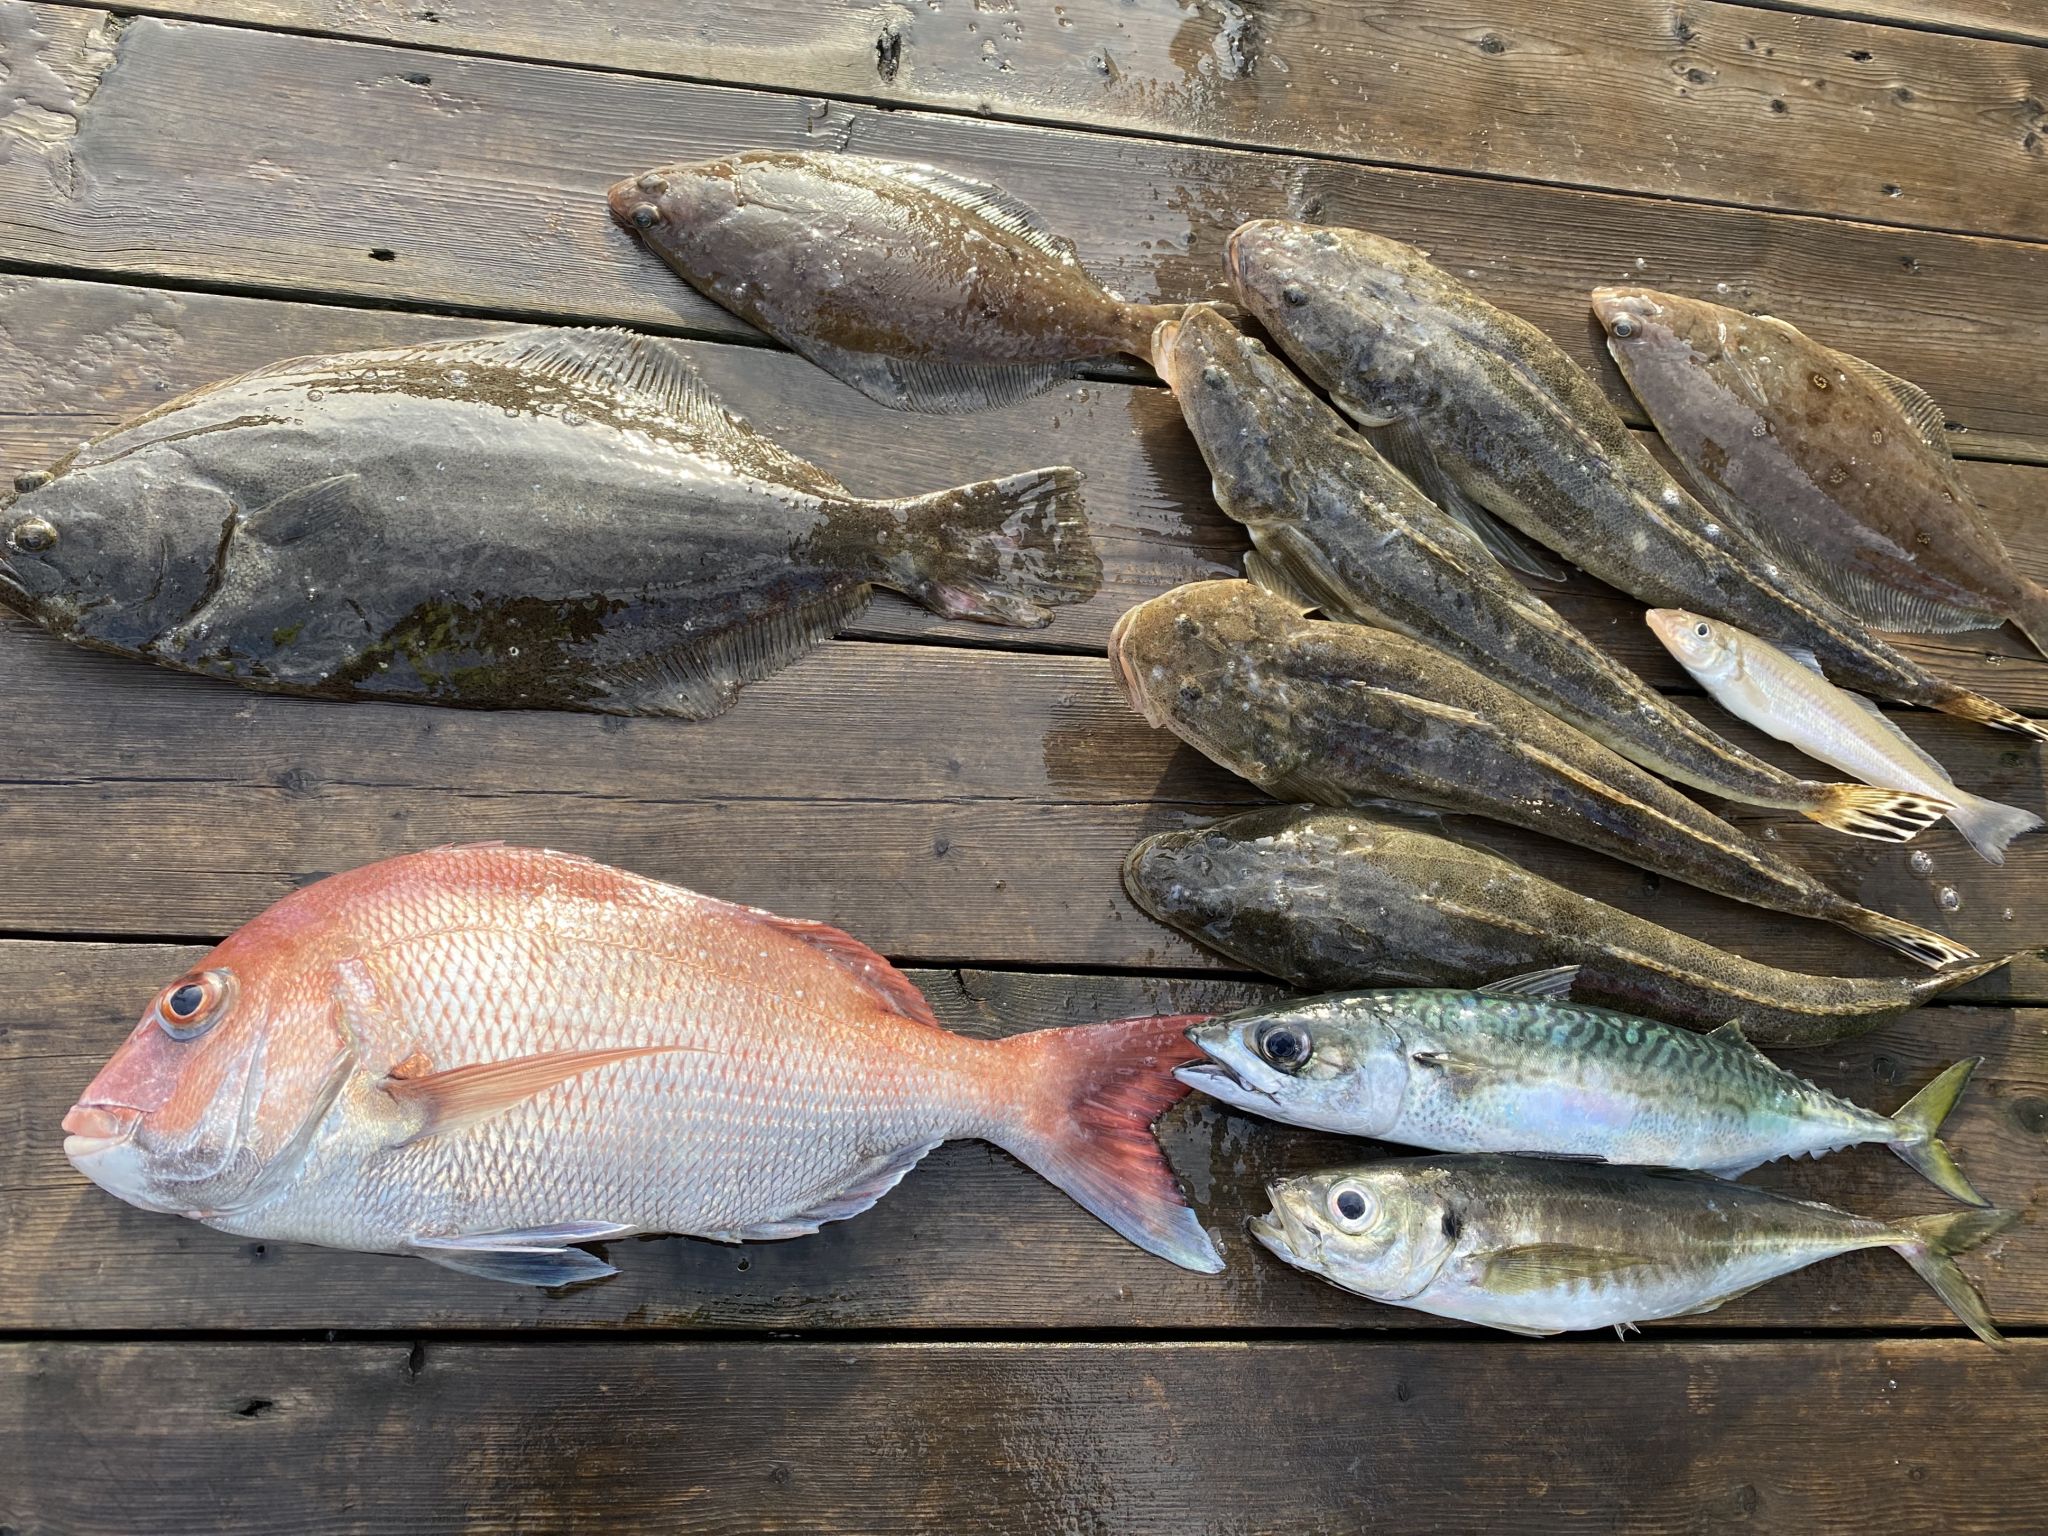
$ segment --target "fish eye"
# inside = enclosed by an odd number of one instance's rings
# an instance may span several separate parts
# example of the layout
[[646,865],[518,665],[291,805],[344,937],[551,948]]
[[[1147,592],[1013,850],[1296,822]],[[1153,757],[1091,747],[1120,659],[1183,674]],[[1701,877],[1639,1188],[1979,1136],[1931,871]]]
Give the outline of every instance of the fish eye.
[[1257,1036],[1256,1047],[1262,1057],[1271,1064],[1289,1071],[1296,1070],[1306,1063],[1312,1054],[1312,1043],[1307,1033],[1296,1024],[1282,1022],[1267,1025]]
[[1340,1225],[1352,1230],[1361,1229],[1371,1218],[1374,1211],[1374,1201],[1370,1194],[1355,1183],[1345,1183],[1332,1189],[1329,1200],[1330,1210]]
[[179,979],[161,992],[155,1005],[156,1021],[165,1034],[174,1040],[185,1041],[196,1038],[212,1027],[225,1012],[232,993],[232,978],[226,971],[210,970]]
[[1616,337],[1622,339],[1629,339],[1636,334],[1637,326],[1633,319],[1626,316],[1616,317],[1611,327],[1611,333]]
[[1289,284],[1282,289],[1281,296],[1285,303],[1293,307],[1300,307],[1308,302],[1309,296],[1305,288],[1298,284]]
[[1227,382],[1227,375],[1221,367],[1213,364],[1204,367],[1201,377],[1204,384],[1212,388],[1222,388]]
[[8,542],[11,548],[20,553],[39,553],[51,549],[58,541],[58,533],[54,526],[41,517],[30,516],[18,522],[10,532]]
[[1705,622],[1701,622],[1695,626],[1695,635],[1702,640],[1710,637],[1710,626]]
[[637,229],[644,230],[651,228],[660,220],[660,212],[653,204],[643,203],[636,206],[631,215],[631,221]]

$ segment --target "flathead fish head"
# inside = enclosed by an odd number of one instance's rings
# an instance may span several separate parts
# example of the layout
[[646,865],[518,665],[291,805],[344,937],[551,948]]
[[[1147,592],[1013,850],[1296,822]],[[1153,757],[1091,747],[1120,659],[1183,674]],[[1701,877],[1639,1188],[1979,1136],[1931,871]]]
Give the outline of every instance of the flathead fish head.
[[1653,609],[1646,612],[1646,623],[1672,656],[1697,680],[1704,684],[1722,682],[1734,676],[1743,664],[1743,634],[1731,626],[1682,609]]
[[115,1196],[143,1208],[206,1219],[243,1209],[278,1188],[295,1168],[355,1062],[337,999],[334,964],[324,944],[314,886],[300,891],[251,922],[158,991],[136,1025],[63,1119],[65,1155],[80,1172]]
[[1110,653],[1129,702],[1155,727],[1163,726],[1241,776],[1261,784],[1281,778],[1295,766],[1300,750],[1289,727],[1294,717],[1285,665],[1293,632],[1304,623],[1295,605],[1244,579],[1189,583],[1126,611],[1113,630]]
[[1257,498],[1265,507],[1281,510],[1287,498],[1277,495],[1285,455],[1301,451],[1305,434],[1328,426],[1332,416],[1283,362],[1213,309],[1197,307],[1159,327],[1153,346],[1154,369],[1168,382],[1214,478],[1218,498],[1228,509],[1237,504],[1240,487],[1271,487]]
[[1427,410],[1435,400],[1435,386],[1418,361],[1426,356],[1455,286],[1419,249],[1366,231],[1323,227],[1278,220],[1258,220],[1239,226],[1228,239],[1225,256],[1239,300],[1279,342],[1286,354],[1349,414],[1365,425],[1384,425]]
[[63,635],[135,653],[194,612],[207,596],[240,512],[224,490],[187,473],[166,457],[146,450],[97,464],[20,477],[17,495],[0,514],[0,601]]
[[1341,993],[1251,1009],[1190,1027],[1186,1034],[1207,1059],[1177,1069],[1176,1076],[1184,1083],[1226,1103],[1281,1122],[1361,1136],[1384,1135],[1396,1122],[1410,1066],[1400,1034],[1375,993]]
[[1421,1292],[1436,1278],[1456,1246],[1460,1229],[1456,1214],[1425,1176],[1417,1177],[1410,1162],[1394,1161],[1296,1176],[1268,1186],[1270,1213],[1251,1221],[1251,1235],[1285,1261],[1357,1293],[1380,1300],[1402,1302]]

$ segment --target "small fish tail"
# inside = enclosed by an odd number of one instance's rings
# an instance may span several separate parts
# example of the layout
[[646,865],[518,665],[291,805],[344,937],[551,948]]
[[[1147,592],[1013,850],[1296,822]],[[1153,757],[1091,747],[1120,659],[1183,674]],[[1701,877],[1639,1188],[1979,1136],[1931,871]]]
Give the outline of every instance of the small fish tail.
[[1203,1056],[1184,1031],[1207,1016],[1183,1015],[1128,1019],[1087,1026],[1042,1030],[1008,1038],[1000,1047],[1015,1060],[1004,1064],[1006,1079],[1029,1087],[1015,1124],[991,1137],[1131,1242],[1184,1268],[1203,1273],[1221,1272],[1224,1262],[1183,1192],[1150,1128],[1160,1115],[1190,1091],[1173,1076],[1175,1069]]
[[2048,586],[2027,579],[2022,583],[2020,595],[2013,608],[2012,620],[2034,647],[2048,657]]
[[1887,1144],[1895,1154],[1951,1197],[1976,1207],[1988,1207],[1990,1202],[1977,1193],[1936,1134],[1983,1058],[1972,1058],[1950,1065],[1895,1113],[1893,1119],[1901,1135]]
[[1121,317],[1129,333],[1121,349],[1148,362],[1164,377],[1157,342],[1159,328],[1164,324],[1181,322],[1193,310],[1210,309],[1235,325],[1243,323],[1244,313],[1237,305],[1223,301],[1204,300],[1190,303],[1131,303],[1124,306]]
[[1954,695],[1935,701],[1935,707],[1954,716],[1997,729],[2028,735],[2038,740],[2048,741],[2048,721],[2034,720],[1978,694],[1959,690]]
[[1802,808],[1807,818],[1848,835],[1886,842],[1906,842],[1950,812],[1947,801],[1926,795],[1842,783],[1825,785],[1826,794],[1816,805]]
[[1997,1349],[2010,1347],[1997,1329],[1983,1297],[1954,1262],[1954,1256],[1979,1245],[2002,1233],[2018,1220],[2018,1213],[1989,1209],[1974,1209],[1910,1219],[1898,1224],[1902,1236],[1893,1246],[1978,1338]]
[[1919,1006],[1957,987],[2008,966],[2022,955],[2034,952],[2022,950],[2004,956],[1980,958],[1968,964],[1946,968],[1940,974],[1916,979],[1910,982],[1913,1006]]
[[2014,838],[2043,826],[2042,817],[2030,811],[1958,791],[1956,807],[1948,813],[1953,823],[1980,856],[1995,867],[2005,863],[2005,849]]
[[1852,906],[1840,919],[1842,926],[1934,969],[1978,958],[1976,951],[1937,932],[1867,908]]
[[[1048,606],[1084,602],[1101,588],[1102,565],[1084,516],[1078,470],[1060,465],[909,498],[892,505],[903,521],[914,574],[897,589],[942,616],[1027,628],[1040,628],[1052,621]],[[882,585],[897,586],[894,578],[882,577]]]

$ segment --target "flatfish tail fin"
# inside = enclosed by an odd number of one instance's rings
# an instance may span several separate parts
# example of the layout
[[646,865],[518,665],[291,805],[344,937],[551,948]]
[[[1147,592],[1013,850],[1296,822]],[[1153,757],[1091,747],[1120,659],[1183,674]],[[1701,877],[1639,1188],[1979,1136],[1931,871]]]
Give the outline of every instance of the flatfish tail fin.
[[2014,604],[2013,621],[2037,651],[2048,657],[2048,588],[2037,582],[2023,581],[2020,599]]
[[1934,969],[1978,958],[1977,952],[1935,931],[1870,909],[1853,906],[1837,919],[1843,927]]
[[991,1133],[990,1137],[1136,1245],[1197,1273],[1220,1273],[1224,1261],[1185,1196],[1150,1128],[1162,1113],[1190,1091],[1174,1077],[1175,1069],[1201,1059],[1203,1053],[1186,1038],[1185,1029],[1206,1016],[1182,1015],[1127,1019],[1094,1025],[1034,1031],[1002,1041],[1004,1081],[1019,1085],[1015,1121]]
[[1842,783],[1829,785],[1827,796],[1803,812],[1808,818],[1847,835],[1885,842],[1907,842],[1952,810],[1948,802],[1931,796]]
[[2001,1350],[2010,1347],[1995,1325],[1983,1297],[1954,1262],[1954,1256],[1992,1239],[2018,1222],[2018,1212],[1983,1209],[1972,1209],[1912,1219],[1899,1223],[1900,1239],[1892,1245],[1981,1341]]
[[1103,567],[1084,515],[1078,470],[1059,465],[891,502],[888,509],[901,518],[912,572],[879,574],[874,578],[942,616],[1037,629],[1052,621],[1049,606],[1083,602],[1100,590]]

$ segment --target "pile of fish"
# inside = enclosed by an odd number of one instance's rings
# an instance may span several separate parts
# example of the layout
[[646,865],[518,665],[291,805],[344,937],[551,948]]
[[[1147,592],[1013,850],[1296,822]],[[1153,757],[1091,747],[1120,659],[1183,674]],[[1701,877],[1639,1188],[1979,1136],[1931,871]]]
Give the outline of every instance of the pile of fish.
[[[1142,842],[1123,874],[1143,910],[1234,959],[1319,994],[1216,1019],[1164,1015],[976,1041],[945,1030],[907,977],[855,938],[554,853],[489,845],[408,855],[329,878],[279,901],[166,986],[63,1122],[72,1163],[120,1198],[239,1234],[418,1257],[485,1277],[555,1287],[613,1273],[586,1245],[651,1231],[735,1241],[794,1237],[868,1209],[946,1139],[1002,1145],[1139,1247],[1201,1273],[1223,1266],[1150,1131],[1190,1088],[1256,1115],[1426,1152],[1280,1181],[1251,1233],[1285,1262],[1387,1303],[1534,1335],[1700,1313],[1821,1258],[1873,1246],[1897,1250],[1980,1338],[2001,1340],[1954,1256],[2005,1230],[1936,1135],[1976,1063],[1948,1066],[1892,1115],[1847,1102],[1773,1064],[1757,1047],[1825,1044],[1871,1028],[2006,962],[1851,900],[1673,786],[1897,844],[1947,817],[1991,864],[2041,817],[1964,791],[1870,696],[2048,740],[2048,727],[1923,668],[1876,632],[1940,633],[2009,621],[2048,641],[2048,592],[2017,571],[1948,456],[1939,409],[1917,388],[1775,322],[1651,291],[1600,289],[1592,304],[1627,380],[1705,501],[1672,477],[1561,348],[1401,243],[1366,232],[1256,219],[1227,242],[1233,305],[1127,302],[1089,276],[1072,244],[1004,189],[943,169],[842,155],[757,151],[632,175],[609,190],[610,213],[693,287],[879,403],[942,415],[1013,403],[1116,353],[1150,362],[1174,392],[1224,511],[1249,533],[1246,578],[1182,586],[1124,612],[1109,644],[1117,680],[1141,714],[1284,803]],[[672,346],[622,332],[514,329],[475,339],[287,361],[174,400],[17,479],[0,556],[0,599],[76,643],[284,693],[703,718],[844,627],[880,587],[944,616],[1029,628],[1102,585],[1073,469],[1059,465],[890,501],[860,497],[733,415]],[[1512,824],[1760,908],[1836,924],[1932,969],[1916,979],[1813,977],[1746,960],[1548,882],[1438,826],[1446,812]],[[1561,577],[1561,558],[1648,605],[1652,633],[1723,708],[1858,783],[1792,774],[1746,751],[1600,650],[1516,576]],[[1884,1144],[1967,1210],[1891,1224],[1729,1182],[1762,1162]]]

